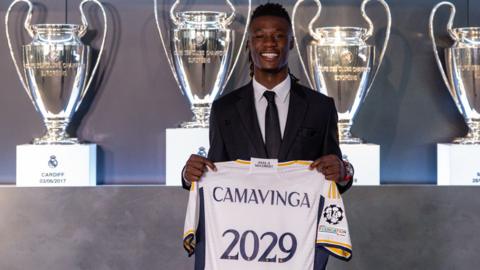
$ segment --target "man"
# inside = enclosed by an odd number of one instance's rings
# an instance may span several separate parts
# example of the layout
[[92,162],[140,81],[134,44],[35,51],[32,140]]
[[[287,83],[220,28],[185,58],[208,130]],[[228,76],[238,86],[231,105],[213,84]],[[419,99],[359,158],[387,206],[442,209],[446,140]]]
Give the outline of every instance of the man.
[[[337,114],[333,100],[313,90],[298,84],[296,78],[289,74],[288,63],[288,56],[294,45],[291,21],[287,11],[279,4],[268,3],[257,8],[252,14],[247,47],[249,51],[253,74],[252,82],[220,98],[213,103],[210,118],[210,147],[207,159],[193,154],[186,163],[183,173],[183,186],[188,189],[190,182],[199,181],[207,167],[215,171],[214,162],[229,161],[239,159],[248,160],[252,157],[261,158],[275,158],[280,161],[299,160],[314,160],[310,167],[322,172],[328,180],[336,182],[341,193],[345,191],[352,185],[353,169],[350,164],[341,160],[341,153],[338,141]],[[316,251],[316,269],[324,269],[329,255]]]

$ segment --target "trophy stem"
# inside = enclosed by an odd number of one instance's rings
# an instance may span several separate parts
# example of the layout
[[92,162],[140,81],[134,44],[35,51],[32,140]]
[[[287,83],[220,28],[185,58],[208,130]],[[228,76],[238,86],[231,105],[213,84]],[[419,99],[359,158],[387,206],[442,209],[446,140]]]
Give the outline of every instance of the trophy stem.
[[47,129],[46,133],[42,138],[34,138],[33,143],[38,145],[51,144],[78,144],[78,138],[70,138],[66,131],[69,121],[55,120],[45,120],[45,125]]
[[194,116],[191,122],[184,122],[180,124],[180,127],[185,128],[208,128],[209,126],[209,120],[211,105],[210,103],[201,103],[197,104],[193,104],[191,108],[191,109],[194,114]]
[[469,130],[466,136],[465,137],[457,138],[452,142],[455,144],[480,144],[480,120],[475,119],[477,120],[468,120],[467,123]]
[[361,139],[353,137],[350,131],[352,124],[350,120],[339,120],[338,124],[339,132],[339,138],[340,144],[359,144],[363,143]]

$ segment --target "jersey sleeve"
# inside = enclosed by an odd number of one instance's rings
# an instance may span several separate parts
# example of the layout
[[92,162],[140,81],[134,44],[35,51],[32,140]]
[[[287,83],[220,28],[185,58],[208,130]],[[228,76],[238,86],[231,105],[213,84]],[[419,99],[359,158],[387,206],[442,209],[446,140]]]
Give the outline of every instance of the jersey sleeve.
[[195,253],[196,239],[196,232],[198,224],[199,218],[199,188],[197,182],[192,182],[189,193],[189,197],[188,202],[186,214],[184,226],[183,241],[183,245],[189,256]]
[[340,193],[335,182],[329,181],[324,186],[322,194],[324,201],[323,206],[320,213],[320,217],[318,225],[316,242],[318,247],[324,248],[327,252],[336,257],[347,261],[351,259],[352,253],[352,248],[345,209]]

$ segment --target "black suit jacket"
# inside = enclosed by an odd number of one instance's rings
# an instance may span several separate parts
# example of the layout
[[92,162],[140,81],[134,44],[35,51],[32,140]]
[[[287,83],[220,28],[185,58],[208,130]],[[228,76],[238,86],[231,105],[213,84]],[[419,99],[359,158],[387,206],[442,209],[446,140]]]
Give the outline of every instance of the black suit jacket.
[[[336,154],[341,160],[342,156],[339,146],[337,122],[338,118],[333,99],[301,85],[292,79],[288,112],[286,124],[279,155],[279,161],[302,160],[313,160],[328,154]],[[254,102],[254,91],[251,81],[250,83],[220,98],[213,103],[210,118],[210,146],[208,157],[212,162],[230,161],[238,159],[248,160],[252,157],[259,158],[267,158],[266,151],[259,125]],[[340,192],[346,191],[351,185],[351,180],[346,186],[338,185]]]

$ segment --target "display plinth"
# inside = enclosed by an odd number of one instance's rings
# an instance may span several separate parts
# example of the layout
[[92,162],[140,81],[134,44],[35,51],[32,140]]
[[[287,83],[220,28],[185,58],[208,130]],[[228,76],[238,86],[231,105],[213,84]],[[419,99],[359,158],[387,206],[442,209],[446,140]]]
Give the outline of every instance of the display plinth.
[[437,185],[480,185],[480,145],[443,144],[437,144]]
[[179,128],[175,129],[166,129],[166,186],[181,186],[181,173],[184,166],[191,154],[198,154],[206,156],[209,148],[209,132],[208,128]]
[[[194,128],[191,129],[181,128],[176,129],[166,129],[166,186],[181,186],[181,172],[186,162],[191,154],[202,154],[206,156],[209,148],[208,132],[208,128]],[[375,144],[341,144],[340,147],[345,158],[352,163],[355,169],[354,185],[380,185],[380,146]]]
[[17,146],[16,182],[16,186],[33,187],[66,186],[96,186],[96,170],[97,144],[52,145],[35,145],[27,144]]
[[353,185],[380,185],[380,146],[375,144],[341,144],[340,146],[344,159],[348,160],[353,166],[355,171],[354,174]]

